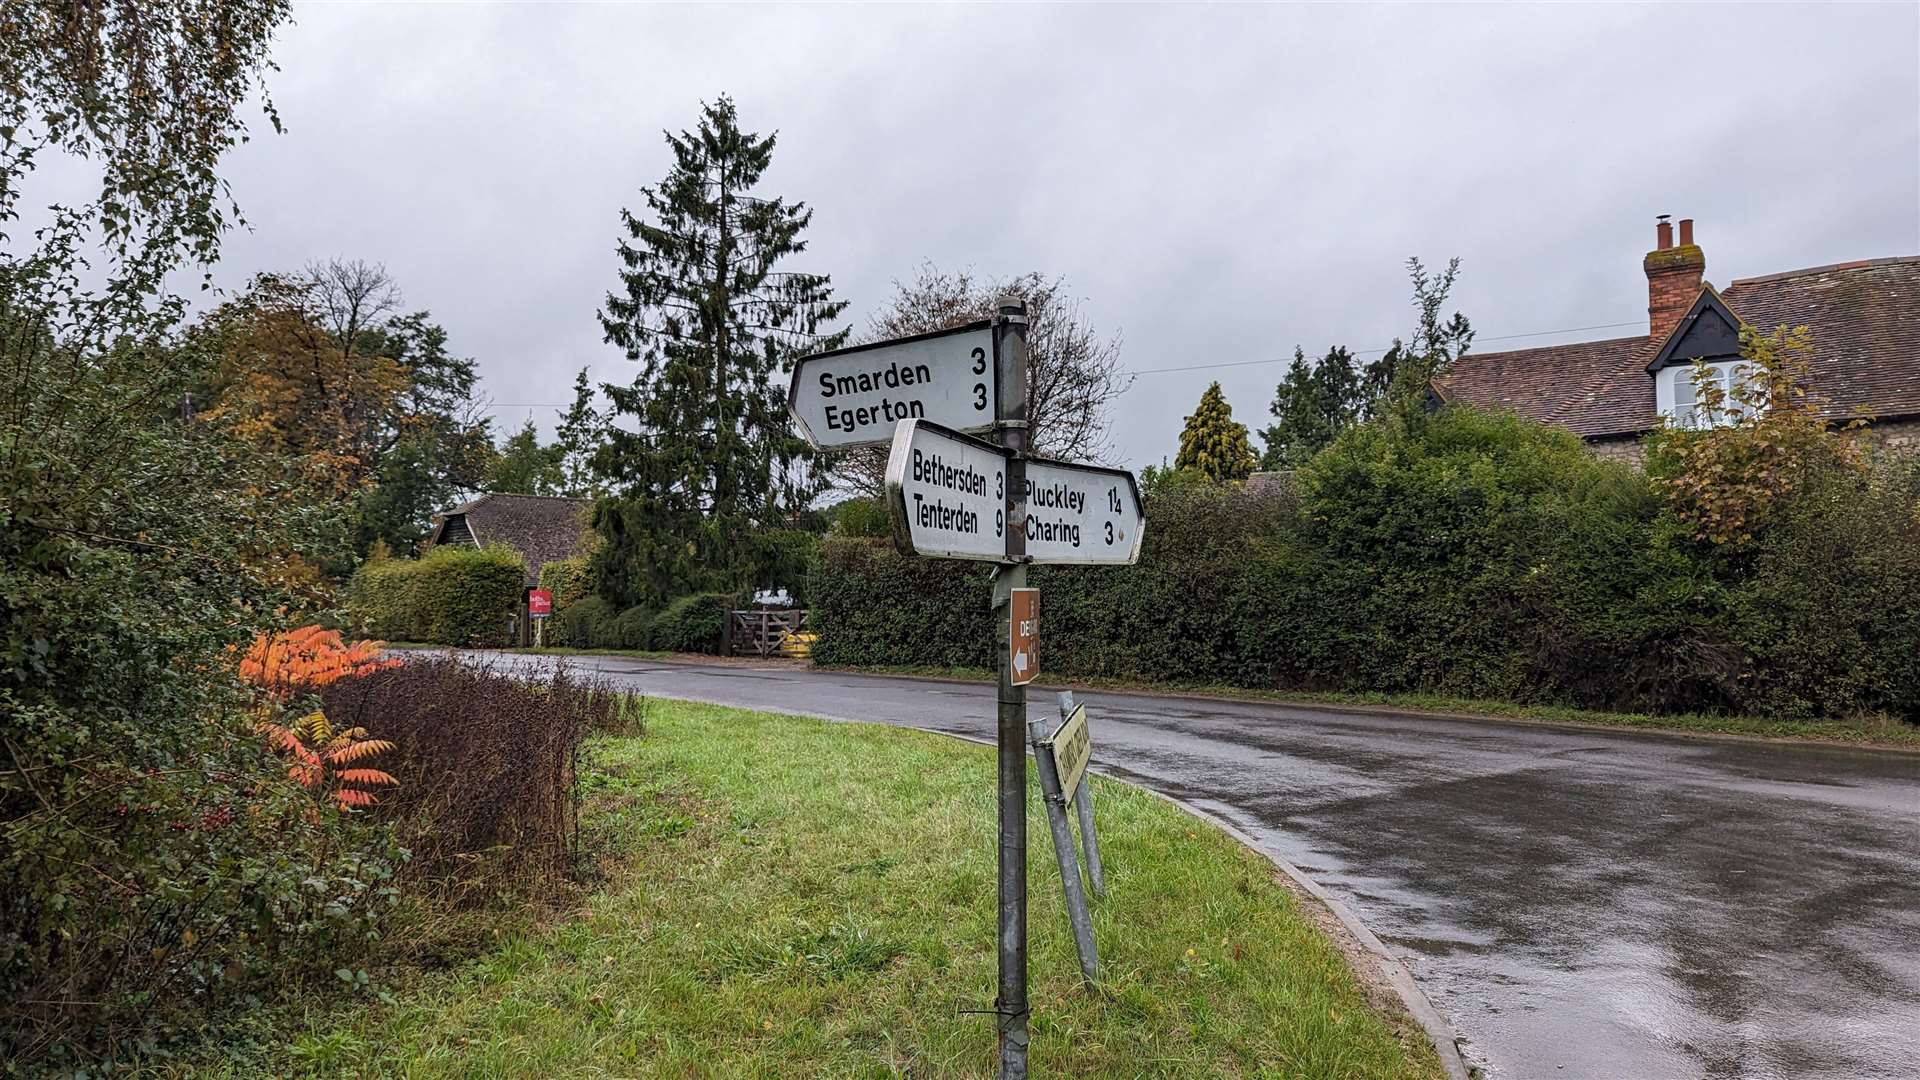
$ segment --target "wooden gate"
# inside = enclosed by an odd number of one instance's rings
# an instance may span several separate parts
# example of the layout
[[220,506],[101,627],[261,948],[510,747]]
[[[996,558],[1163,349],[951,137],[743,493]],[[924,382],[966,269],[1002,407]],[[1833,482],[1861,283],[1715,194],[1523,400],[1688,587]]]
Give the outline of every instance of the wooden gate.
[[802,645],[810,643],[811,636],[807,631],[808,610],[803,609],[751,609],[732,611],[728,618],[726,652],[732,655],[772,656],[776,654],[805,655]]

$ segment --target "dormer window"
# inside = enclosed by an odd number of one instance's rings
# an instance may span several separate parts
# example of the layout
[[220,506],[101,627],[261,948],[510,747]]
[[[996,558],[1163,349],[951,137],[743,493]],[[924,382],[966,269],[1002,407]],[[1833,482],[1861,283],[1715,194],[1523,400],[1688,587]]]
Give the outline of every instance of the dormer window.
[[[1656,372],[1656,402],[1659,414],[1678,427],[1694,429],[1729,425],[1737,419],[1741,409],[1733,394],[1747,379],[1746,365],[1738,362],[1716,362],[1697,369],[1691,365],[1673,365]],[[1706,402],[1717,388],[1721,408],[1711,411]]]
[[[1740,321],[1710,285],[1703,285],[1686,314],[1679,320],[1646,368],[1654,381],[1656,413],[1674,426],[1692,429],[1731,425],[1738,418],[1741,408],[1735,399],[1746,381],[1749,366],[1741,358]],[[1717,408],[1708,405],[1710,400],[1719,403]]]

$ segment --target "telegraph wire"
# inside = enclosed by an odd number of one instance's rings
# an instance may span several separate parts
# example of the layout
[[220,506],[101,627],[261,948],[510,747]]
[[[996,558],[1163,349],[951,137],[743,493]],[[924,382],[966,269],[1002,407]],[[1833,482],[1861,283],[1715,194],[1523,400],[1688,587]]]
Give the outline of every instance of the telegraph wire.
[[[1135,370],[1126,373],[1133,376],[1286,363],[1291,362],[1291,356],[1273,358]],[[1475,343],[1486,341],[1505,341],[1555,335],[1642,325],[1645,320],[1630,321],[1482,337],[1475,336]],[[481,406],[483,410],[522,408],[567,408],[572,402],[497,403]],[[1348,350],[1350,355],[1357,356],[1385,353],[1391,345],[1366,349]]]
[[[1291,356],[1255,360],[1214,363],[1138,370],[1129,372],[1132,376],[1263,365],[1292,362]],[[1503,341],[1596,330],[1642,325],[1644,320],[1631,321],[1501,335],[1474,338],[1475,343],[1483,341]],[[1348,350],[1350,355],[1357,356],[1386,353],[1392,346]]]

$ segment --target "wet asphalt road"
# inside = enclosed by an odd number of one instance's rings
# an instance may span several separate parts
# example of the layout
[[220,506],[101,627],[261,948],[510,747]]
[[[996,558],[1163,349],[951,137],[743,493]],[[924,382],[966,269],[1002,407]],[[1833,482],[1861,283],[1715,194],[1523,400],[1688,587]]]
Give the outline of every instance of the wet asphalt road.
[[[1920,1078],[1920,755],[1719,741],[1125,694],[1086,693],[1098,767],[1224,816],[1345,900],[1403,959],[1462,1036],[1468,1059],[1498,1078]],[[780,668],[749,668],[602,658],[569,658],[647,694],[992,737],[994,694],[985,686]],[[1053,707],[1051,693],[1033,693],[1035,715]]]

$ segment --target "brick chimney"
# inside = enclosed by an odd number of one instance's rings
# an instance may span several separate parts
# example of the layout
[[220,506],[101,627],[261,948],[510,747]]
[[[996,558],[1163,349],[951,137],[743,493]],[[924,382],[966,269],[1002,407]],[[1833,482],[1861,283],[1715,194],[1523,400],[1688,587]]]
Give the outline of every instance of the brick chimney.
[[1643,265],[1649,284],[1649,333],[1655,342],[1663,341],[1673,330],[1697,298],[1702,287],[1705,264],[1703,251],[1693,240],[1693,219],[1682,219],[1679,223],[1679,244],[1674,243],[1673,226],[1668,220],[1669,214],[1658,217],[1656,248],[1645,256]]

